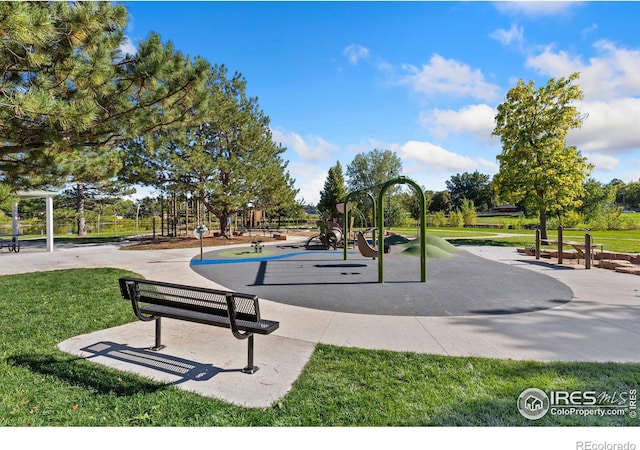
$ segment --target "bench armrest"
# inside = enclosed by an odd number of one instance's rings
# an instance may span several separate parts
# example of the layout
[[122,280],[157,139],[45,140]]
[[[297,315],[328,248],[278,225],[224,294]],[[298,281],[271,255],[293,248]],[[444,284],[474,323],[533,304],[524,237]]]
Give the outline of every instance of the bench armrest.
[[[237,320],[237,311],[235,299],[233,293],[229,292],[226,295],[227,310],[232,333],[237,339],[245,339],[254,334],[247,331],[243,332],[239,330],[236,320]],[[257,298],[253,299],[257,304]]]
[[145,322],[154,320],[157,318],[152,315],[144,315],[140,309],[139,302],[140,295],[139,292],[139,288],[137,282],[132,280],[124,280],[120,279],[121,291],[125,299],[130,299],[135,316],[140,320]]

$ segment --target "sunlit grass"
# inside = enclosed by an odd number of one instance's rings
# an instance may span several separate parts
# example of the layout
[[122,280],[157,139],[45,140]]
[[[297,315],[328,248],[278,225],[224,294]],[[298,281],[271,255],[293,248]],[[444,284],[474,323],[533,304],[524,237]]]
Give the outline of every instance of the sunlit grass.
[[116,279],[131,273],[113,269],[75,269],[0,277],[0,328],[2,335],[0,344],[0,426],[368,426],[512,426],[544,425],[635,426],[638,419],[567,416],[547,416],[533,423],[521,416],[516,409],[517,398],[524,389],[535,387],[545,390],[587,390],[620,392],[635,388],[640,384],[640,364],[557,363],[437,356],[404,352],[376,351],[319,345],[290,392],[270,408],[243,408],[111,369],[58,351],[57,343],[74,336],[123,324],[134,320],[130,304],[119,297]]

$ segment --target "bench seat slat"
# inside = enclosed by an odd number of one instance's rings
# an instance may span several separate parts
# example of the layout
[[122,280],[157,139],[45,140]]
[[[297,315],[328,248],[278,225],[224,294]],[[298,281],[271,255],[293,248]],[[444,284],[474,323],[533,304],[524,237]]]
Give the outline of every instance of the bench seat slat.
[[[163,317],[189,321],[210,325],[219,326],[227,328],[231,328],[230,322],[227,316],[211,314],[159,305],[147,305],[140,308],[143,313]],[[235,320],[239,330],[251,332],[259,334],[269,334],[279,328],[279,322],[275,321],[260,319],[262,320],[256,321]]]

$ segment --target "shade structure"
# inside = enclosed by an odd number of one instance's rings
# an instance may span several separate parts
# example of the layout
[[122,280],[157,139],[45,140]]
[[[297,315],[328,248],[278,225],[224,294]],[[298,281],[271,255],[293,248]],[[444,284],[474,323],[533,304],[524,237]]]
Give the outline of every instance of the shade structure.
[[[21,191],[17,192],[17,196],[21,200],[44,198],[46,202],[46,248],[48,252],[53,252],[54,247],[53,228],[53,197],[58,194],[54,192],[41,190],[35,190],[31,191]],[[13,239],[17,241],[18,233],[18,202],[14,204],[12,213]]]

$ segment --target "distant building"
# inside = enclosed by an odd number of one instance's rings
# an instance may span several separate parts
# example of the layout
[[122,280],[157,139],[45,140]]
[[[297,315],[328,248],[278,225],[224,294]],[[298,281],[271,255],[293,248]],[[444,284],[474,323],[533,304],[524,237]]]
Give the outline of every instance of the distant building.
[[518,212],[520,209],[516,206],[508,204],[504,204],[504,205],[497,206],[493,208],[493,211],[498,212],[502,212],[504,213],[511,212],[509,213]]

